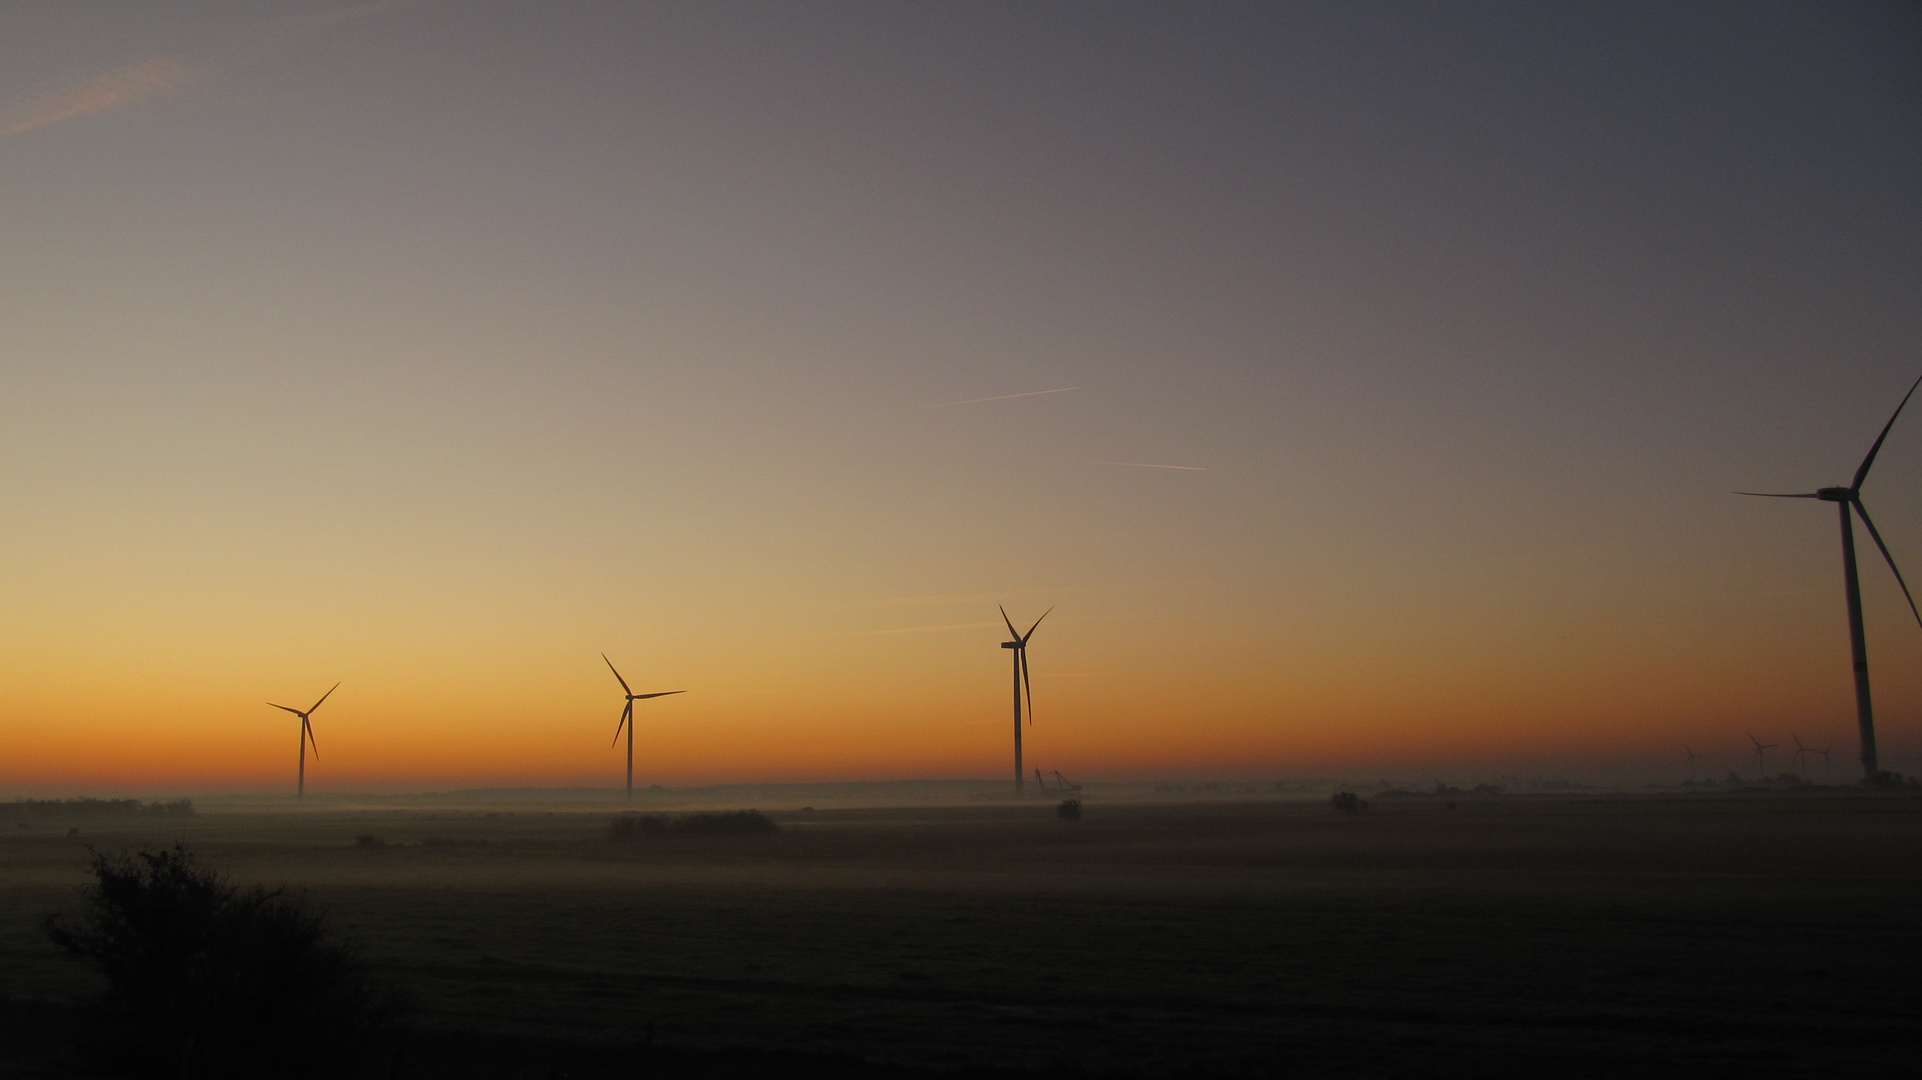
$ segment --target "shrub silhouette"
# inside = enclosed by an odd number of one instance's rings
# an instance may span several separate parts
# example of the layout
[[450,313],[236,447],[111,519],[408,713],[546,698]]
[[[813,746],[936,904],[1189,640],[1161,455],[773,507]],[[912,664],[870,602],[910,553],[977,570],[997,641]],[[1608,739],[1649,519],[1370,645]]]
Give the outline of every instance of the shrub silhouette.
[[1082,815],[1082,802],[1078,799],[1070,798],[1062,801],[1056,808],[1057,816],[1065,820],[1079,820]]
[[1367,803],[1359,798],[1354,792],[1337,792],[1332,796],[1331,803],[1334,808],[1342,812],[1352,815],[1357,814],[1367,809]]
[[321,913],[272,889],[236,887],[199,862],[183,844],[172,849],[93,857],[94,884],[81,890],[84,906],[76,922],[51,917],[45,926],[55,945],[97,967],[108,985],[92,1013],[99,1025],[89,1042],[111,1069],[203,1078],[309,1076],[324,1073],[361,1035],[386,1017],[393,1000],[369,981],[347,949],[330,941]]
[[378,849],[386,846],[383,838],[373,834],[358,834],[355,839],[355,847],[365,849]]
[[608,835],[609,840],[631,840],[676,837],[704,837],[767,834],[777,832],[778,826],[757,809],[726,812],[703,812],[674,816],[659,814],[624,814],[611,820]]

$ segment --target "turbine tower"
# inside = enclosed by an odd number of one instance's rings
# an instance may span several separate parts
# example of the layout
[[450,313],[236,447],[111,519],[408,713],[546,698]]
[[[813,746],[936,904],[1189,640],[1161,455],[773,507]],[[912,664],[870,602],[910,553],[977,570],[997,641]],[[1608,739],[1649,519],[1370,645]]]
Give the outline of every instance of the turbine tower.
[[626,761],[626,797],[631,801],[633,789],[633,754],[634,736],[633,713],[635,701],[682,693],[686,691],[677,691],[642,694],[634,694],[604,653],[603,658],[621,686],[626,696],[626,703],[616,730],[614,743],[618,744],[624,726],[627,736]]
[[1779,744],[1762,744],[1751,734],[1745,733],[1755,746],[1760,778],[1766,780],[1765,753],[1766,749],[1777,748]]
[[1867,782],[1873,783],[1879,775],[1861,601],[1851,516],[1859,515],[1900,585],[1918,622],[1922,627],[1922,612],[1918,610],[1895,563],[1860,498],[1860,489],[1890,429],[1916,388],[1922,385],[1922,378],[1918,378],[1883,428],[1855,473],[1849,487],[1826,487],[1813,492],[1788,494],[1743,492],[1737,494],[1784,498],[1816,499],[1838,503],[1842,544],[1847,609],[1851,641],[1853,671],[1860,738],[1860,755]]
[[1684,742],[1685,758],[1685,764],[1687,779],[1691,781],[1695,779],[1695,762],[1701,759],[1702,755],[1696,753]]
[[1014,771],[1018,796],[1024,793],[1024,776],[1022,758],[1022,719],[1024,686],[1027,690],[1029,721],[1030,726],[1032,722],[1031,684],[1029,680],[1026,652],[1027,643],[1040,623],[1053,608],[1046,610],[1025,635],[1017,631],[1003,606],[1000,610],[1014,640],[1002,643],[1001,648],[1013,651],[1014,745],[1015,750]]
[[307,747],[312,744],[316,760],[318,756],[317,743],[314,739],[309,718],[341,683],[337,682],[335,687],[331,688],[315,704],[305,711],[268,702],[270,706],[292,713],[300,718],[299,759],[299,767],[297,783],[297,800],[304,798],[304,769]]

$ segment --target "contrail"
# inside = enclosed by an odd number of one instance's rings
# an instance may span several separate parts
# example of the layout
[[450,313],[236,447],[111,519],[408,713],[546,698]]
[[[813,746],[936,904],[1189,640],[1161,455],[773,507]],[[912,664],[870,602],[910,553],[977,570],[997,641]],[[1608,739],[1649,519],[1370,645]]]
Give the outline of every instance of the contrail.
[[1081,385],[1061,388],[949,402],[918,407],[908,411],[925,411],[971,404],[984,403],[1058,393],[1081,389]]
[[1203,467],[1196,467],[1156,464],[1120,462],[1110,462],[1104,461],[1097,464],[1126,467],[1149,468],[1188,471],[1208,471]]

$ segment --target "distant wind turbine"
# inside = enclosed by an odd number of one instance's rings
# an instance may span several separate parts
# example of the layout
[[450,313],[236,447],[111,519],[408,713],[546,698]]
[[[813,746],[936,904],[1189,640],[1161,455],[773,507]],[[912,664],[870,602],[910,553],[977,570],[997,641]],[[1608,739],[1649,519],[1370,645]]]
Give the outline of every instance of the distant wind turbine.
[[1026,648],[1029,640],[1040,623],[1053,608],[1047,609],[1025,635],[1017,631],[1003,606],[1000,610],[1014,640],[1002,643],[1001,648],[1013,651],[1013,672],[1015,775],[1018,796],[1023,793],[1025,780],[1022,761],[1022,716],[1024,688],[1027,692],[1030,726],[1032,722],[1031,684],[1029,678]]
[[1827,784],[1831,778],[1831,761],[1830,752],[1833,746],[1832,740],[1819,750],[1810,750],[1811,753],[1819,754],[1823,758],[1825,767],[1824,774],[1824,783]]
[[304,770],[306,753],[309,745],[312,745],[316,760],[318,756],[317,744],[311,731],[310,717],[341,683],[337,682],[335,687],[329,689],[315,704],[305,711],[269,702],[269,706],[293,713],[300,719],[299,758],[299,767],[297,783],[297,799],[304,799]]
[[1689,745],[1684,742],[1686,774],[1689,780],[1695,779],[1695,762],[1703,757],[1690,749]]
[[1797,776],[1806,779],[1808,775],[1807,768],[1807,759],[1810,754],[1816,752],[1811,748],[1806,746],[1800,741],[1799,735],[1792,733],[1792,740],[1795,746],[1795,750],[1798,763],[1797,770]]
[[1860,737],[1860,755],[1867,781],[1873,782],[1879,776],[1862,609],[1852,525],[1852,512],[1859,515],[1896,578],[1920,626],[1922,618],[1901,574],[1861,500],[1859,491],[1889,431],[1905,405],[1922,381],[1920,376],[1898,406],[1862,461],[1848,487],[1826,487],[1811,493],[1786,494],[1743,492],[1737,494],[1765,497],[1815,499],[1837,503],[1839,508],[1845,580],[1845,586]]
[[1747,735],[1755,746],[1758,765],[1758,772],[1762,778],[1766,779],[1765,753],[1766,749],[1777,748],[1779,744],[1763,744],[1752,735]]
[[621,685],[626,696],[626,702],[614,738],[614,743],[618,744],[624,727],[627,735],[626,762],[626,797],[631,801],[633,789],[633,757],[634,735],[633,710],[635,701],[683,693],[683,691],[660,692],[635,695],[604,653],[603,658]]

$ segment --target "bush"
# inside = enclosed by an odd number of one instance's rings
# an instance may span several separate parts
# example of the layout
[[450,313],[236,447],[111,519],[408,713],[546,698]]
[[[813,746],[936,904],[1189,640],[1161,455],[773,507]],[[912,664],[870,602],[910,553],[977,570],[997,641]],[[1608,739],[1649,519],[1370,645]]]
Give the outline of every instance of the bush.
[[172,849],[93,857],[95,884],[80,890],[85,903],[77,922],[50,917],[45,926],[56,946],[90,963],[106,978],[106,992],[93,1011],[100,1024],[91,1045],[110,1068],[199,1078],[301,1076],[324,1072],[360,1035],[386,1018],[393,998],[372,984],[348,950],[330,940],[322,914],[274,889],[236,887],[199,862],[183,844]]
[[355,839],[355,847],[365,849],[378,849],[386,846],[384,839],[379,836],[371,834],[358,834]]
[[778,826],[757,809],[727,812],[703,812],[674,816],[659,814],[624,814],[612,819],[607,838],[617,841],[673,837],[705,837],[765,834],[777,832]]
[[1079,820],[1082,815],[1082,802],[1078,799],[1070,798],[1062,801],[1056,808],[1057,816],[1065,820]]
[[1332,796],[1331,803],[1334,808],[1346,814],[1355,815],[1367,809],[1367,803],[1356,794],[1352,792],[1337,792]]

